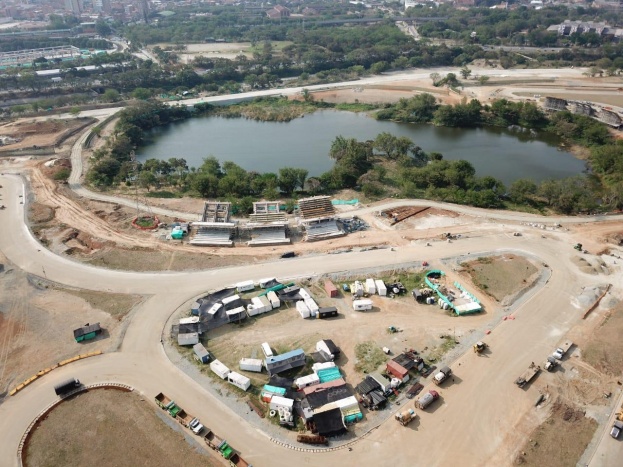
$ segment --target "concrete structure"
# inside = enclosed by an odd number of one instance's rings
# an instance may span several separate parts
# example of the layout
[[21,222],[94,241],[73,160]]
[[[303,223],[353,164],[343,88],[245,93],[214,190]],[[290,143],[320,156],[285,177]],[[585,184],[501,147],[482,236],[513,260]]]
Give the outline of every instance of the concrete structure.
[[299,224],[303,227],[306,233],[306,241],[316,241],[346,235],[337,225],[335,217],[335,209],[329,196],[318,196],[299,200],[298,208],[300,216]]

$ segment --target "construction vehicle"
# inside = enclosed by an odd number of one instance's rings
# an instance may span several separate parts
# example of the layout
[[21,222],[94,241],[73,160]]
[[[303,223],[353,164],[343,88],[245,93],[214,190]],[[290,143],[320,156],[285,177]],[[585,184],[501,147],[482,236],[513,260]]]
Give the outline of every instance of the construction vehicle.
[[79,380],[75,378],[71,378],[60,383],[53,387],[57,396],[62,396],[68,393],[81,386],[81,384]]
[[616,412],[615,417],[616,420],[623,421],[623,406],[621,406],[621,408]]
[[577,243],[573,248],[579,251],[582,251],[582,245],[581,243]]
[[328,439],[324,436],[319,435],[315,435],[297,434],[297,442],[308,444],[321,445],[328,445]]
[[559,363],[554,357],[550,356],[551,357],[548,357],[544,365],[545,370],[549,372],[553,372],[555,369],[559,364]]
[[515,382],[521,389],[527,384],[540,372],[541,368],[532,362],[528,368]]
[[488,344],[485,343],[481,341],[480,341],[473,345],[473,351],[478,354],[482,354],[481,353],[488,348]]
[[209,447],[220,453],[222,457],[228,460],[233,456],[234,452],[232,448],[228,444],[225,440],[223,440],[208,428],[206,426],[206,433],[204,436],[204,440]]
[[229,463],[230,467],[252,467],[252,465],[245,461],[239,454],[234,452],[231,457],[230,456]]
[[448,367],[446,366],[441,368],[439,372],[433,377],[433,381],[436,385],[440,385],[445,381],[452,375],[452,370]]
[[559,344],[559,345],[555,350],[552,355],[552,356],[558,360],[562,360],[564,356],[569,350],[573,345],[573,342],[569,341],[564,341],[563,343]]
[[180,424],[191,429],[196,435],[200,434],[204,427],[197,418],[187,413],[182,409],[177,413],[176,417]]
[[428,406],[438,399],[439,399],[439,393],[433,390],[429,390],[429,392],[427,393],[415,402],[415,406],[421,409],[421,410],[425,410]]
[[412,409],[408,409],[408,410],[395,414],[395,419],[403,426],[407,426],[409,423],[417,418],[417,416],[414,410]]
[[162,393],[159,393],[155,398],[156,402],[162,409],[167,411],[171,417],[175,418],[182,409],[176,405],[175,402]]

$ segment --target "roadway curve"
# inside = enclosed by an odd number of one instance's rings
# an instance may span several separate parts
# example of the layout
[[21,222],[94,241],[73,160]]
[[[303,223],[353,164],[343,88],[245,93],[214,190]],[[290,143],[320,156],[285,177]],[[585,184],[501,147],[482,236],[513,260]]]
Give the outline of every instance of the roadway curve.
[[[72,286],[99,290],[152,295],[135,313],[119,351],[80,361],[58,369],[7,400],[0,407],[0,465],[17,465],[16,452],[22,433],[39,412],[53,400],[52,385],[70,376],[78,377],[87,384],[115,381],[133,386],[148,398],[161,391],[167,393],[243,451],[245,458],[257,467],[352,463],[365,454],[367,465],[383,465],[391,456],[393,465],[446,465],[457,462],[467,465],[510,465],[510,455],[503,445],[521,442],[520,430],[515,430],[521,418],[530,411],[536,397],[535,388],[529,388],[526,395],[511,383],[530,361],[540,361],[569,329],[580,320],[581,310],[574,309],[571,304],[580,287],[603,282],[600,278],[579,273],[570,261],[569,240],[563,232],[554,234],[564,241],[543,241],[539,235],[510,236],[496,227],[480,236],[426,249],[420,246],[401,247],[392,252],[385,250],[300,258],[257,265],[189,273],[146,273],[120,272],[95,268],[57,256],[42,248],[31,235],[25,224],[25,206],[19,202],[24,189],[21,178],[11,175],[1,177],[7,208],[0,213],[5,228],[0,239],[0,248],[10,261],[27,272],[40,275],[43,267],[49,280]],[[501,323],[487,340],[494,351],[492,358],[475,359],[465,354],[454,365],[461,382],[443,389],[443,401],[433,413],[422,413],[415,430],[400,428],[391,420],[356,444],[352,453],[346,450],[315,454],[293,451],[269,442],[265,434],[246,423],[169,361],[160,344],[164,323],[176,307],[207,289],[230,285],[242,277],[256,280],[266,275],[266,270],[283,279],[290,277],[397,264],[425,258],[436,264],[443,258],[470,252],[474,254],[504,249],[510,246],[518,251],[533,255],[550,264],[553,274],[545,287],[533,292],[516,312],[517,320]],[[451,437],[452,449],[448,449],[450,425],[452,432],[461,435]],[[612,276],[608,279],[616,284],[618,280]]]

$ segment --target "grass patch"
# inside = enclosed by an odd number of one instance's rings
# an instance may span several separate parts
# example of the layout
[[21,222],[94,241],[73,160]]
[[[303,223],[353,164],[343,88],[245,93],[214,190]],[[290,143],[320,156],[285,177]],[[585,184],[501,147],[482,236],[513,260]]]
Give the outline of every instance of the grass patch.
[[138,295],[121,294],[84,290],[60,289],[64,292],[78,297],[83,299],[92,307],[108,313],[115,319],[120,320],[136,306],[142,300],[142,296]]
[[376,371],[380,365],[384,364],[387,360],[387,356],[378,345],[371,341],[366,341],[356,345],[355,350],[355,354],[357,361],[355,366],[355,370],[364,373],[368,373]]
[[439,361],[445,354],[456,347],[457,342],[453,336],[442,336],[442,340],[441,344],[431,349],[428,355],[425,359],[428,363],[435,363]]
[[179,193],[175,193],[170,191],[155,191],[153,192],[149,192],[145,193],[145,196],[151,198],[164,198],[168,199],[173,198],[180,198],[183,196]]
[[336,104],[335,107],[336,110],[356,112],[367,112],[375,110],[379,108],[378,105],[363,103],[356,102],[354,103],[344,103]]

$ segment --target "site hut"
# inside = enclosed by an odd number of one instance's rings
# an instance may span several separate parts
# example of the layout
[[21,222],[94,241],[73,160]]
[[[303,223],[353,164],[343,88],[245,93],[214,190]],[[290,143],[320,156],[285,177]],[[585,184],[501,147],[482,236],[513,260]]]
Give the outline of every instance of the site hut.
[[214,318],[218,312],[223,306],[223,304],[221,303],[215,303],[208,311],[207,313],[210,318]]
[[385,284],[382,280],[375,280],[376,290],[379,296],[386,296],[387,294],[387,288]]
[[199,343],[198,343],[193,346],[193,350],[195,355],[195,359],[201,363],[204,364],[208,363],[210,359],[210,354],[205,348],[203,344]]
[[195,301],[191,306],[191,314],[198,317],[200,309],[201,305],[200,301]]
[[311,312],[308,307],[305,301],[301,300],[296,302],[296,307],[297,311],[303,319],[309,318],[311,316]]
[[218,376],[222,379],[226,379],[228,374],[231,372],[229,368],[221,362],[220,361],[215,359],[210,364],[210,369]]
[[190,333],[178,334],[178,345],[183,346],[187,346],[191,345],[193,346],[198,343],[199,343],[199,335],[197,332],[194,332]]
[[242,358],[239,362],[239,368],[244,371],[247,371],[261,373],[263,368],[262,360],[258,359],[246,358]]
[[255,285],[253,281],[251,280],[247,280],[249,281],[245,281],[237,283],[236,286],[237,291],[240,293],[248,291],[251,291],[255,289]]
[[316,373],[311,373],[313,374],[308,375],[295,379],[294,383],[298,390],[311,386],[316,385],[320,383],[320,379]]
[[311,298],[306,298],[304,301],[306,305],[310,312],[310,316],[314,318],[318,316],[317,315],[319,308],[318,304]]
[[280,409],[284,409],[292,413],[294,401],[293,399],[287,398],[277,395],[273,395],[270,402],[269,406],[270,410],[274,410],[276,411]]
[[377,371],[378,372],[372,372],[369,376],[377,382],[380,386],[380,387],[384,394],[391,390],[391,382]]
[[267,342],[261,344],[262,351],[266,359],[267,359],[274,356],[274,355],[270,346]]
[[76,342],[80,342],[93,339],[98,335],[101,334],[102,330],[99,322],[92,324],[87,323],[87,324],[77,329],[73,330],[74,338]]
[[376,286],[375,281],[373,278],[370,278],[366,279],[365,287],[366,291],[369,295],[373,295],[376,294]]
[[251,382],[249,378],[240,374],[232,371],[227,374],[227,381],[231,384],[243,390],[243,391],[247,391],[251,384]]
[[307,290],[301,287],[298,292],[301,297],[303,300],[312,298],[311,297],[311,296]]
[[364,311],[371,310],[372,308],[372,301],[368,299],[362,299],[358,300],[354,300],[353,303],[353,309],[356,311]]
[[320,307],[318,310],[317,314],[317,318],[321,319],[325,319],[329,318],[338,316],[338,311],[336,307],[332,306],[333,307]]
[[275,291],[269,291],[266,296],[266,297],[270,303],[273,310],[274,309],[278,308],[282,305],[279,298]]
[[289,352],[279,355],[271,357],[267,357],[265,361],[265,365],[270,376],[298,367],[305,366],[305,352],[301,349],[296,349]]
[[314,424],[319,435],[327,437],[334,437],[342,435],[347,432],[347,431],[340,408],[336,407],[329,410],[314,414]]
[[335,360],[339,358],[341,352],[339,348],[334,344],[332,340],[327,339],[316,342],[316,351],[321,352],[324,356],[328,357],[328,360]]
[[264,289],[268,288],[271,285],[276,282],[276,278],[272,277],[274,278],[268,278],[260,279],[258,282],[260,288]]
[[265,313],[272,310],[272,306],[268,300],[264,297],[253,297],[251,300],[251,304],[247,305],[247,313],[249,317]]
[[287,392],[285,388],[268,385],[264,385],[262,389],[260,397],[263,402],[269,403],[275,395],[277,396],[284,397]]
[[239,306],[239,307],[229,310],[226,311],[226,314],[230,323],[233,322],[238,322],[246,318],[246,310],[244,306]]
[[336,286],[334,285],[332,281],[328,280],[327,279],[324,283],[324,288],[330,298],[336,298],[338,295],[338,290]]
[[312,364],[312,371],[314,371],[314,373],[318,374],[318,372],[325,369],[337,367],[336,366],[334,362],[325,362],[319,363],[321,362],[317,363]]
[[386,367],[387,374],[391,375],[396,378],[400,380],[402,383],[406,383],[409,379],[409,374],[408,370],[395,361],[391,360],[391,361],[387,362]]

